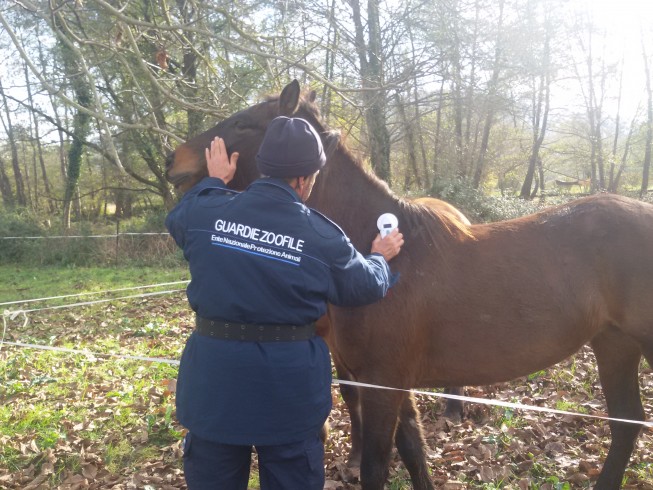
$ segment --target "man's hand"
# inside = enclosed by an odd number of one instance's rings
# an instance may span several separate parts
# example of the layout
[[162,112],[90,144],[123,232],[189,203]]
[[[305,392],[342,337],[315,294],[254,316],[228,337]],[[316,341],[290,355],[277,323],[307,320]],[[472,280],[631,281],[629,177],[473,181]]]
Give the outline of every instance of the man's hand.
[[372,243],[371,253],[380,253],[385,259],[387,263],[398,254],[404,243],[403,235],[396,229],[382,239],[379,233]]
[[211,143],[210,147],[205,150],[205,155],[207,164],[208,174],[211,177],[216,177],[222,179],[225,184],[229,183],[232,179],[236,170],[239,154],[234,152],[229,156],[226,150],[226,146],[223,139],[219,137],[215,137]]

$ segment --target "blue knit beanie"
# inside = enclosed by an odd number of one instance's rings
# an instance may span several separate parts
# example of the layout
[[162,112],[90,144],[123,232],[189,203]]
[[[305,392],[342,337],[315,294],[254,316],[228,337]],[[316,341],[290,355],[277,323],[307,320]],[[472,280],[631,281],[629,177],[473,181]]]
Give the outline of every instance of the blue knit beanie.
[[326,164],[326,158],[321,140],[312,126],[305,119],[280,116],[271,121],[267,129],[256,157],[256,161],[259,172],[264,175],[272,177],[285,178],[297,177],[310,175],[321,169]]

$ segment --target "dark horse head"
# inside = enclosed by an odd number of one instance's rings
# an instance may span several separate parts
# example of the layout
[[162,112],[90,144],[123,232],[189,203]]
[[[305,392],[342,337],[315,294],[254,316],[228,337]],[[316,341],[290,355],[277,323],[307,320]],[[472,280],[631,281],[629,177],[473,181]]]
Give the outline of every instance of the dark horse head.
[[223,138],[229,153],[236,152],[240,153],[236,174],[228,186],[234,189],[241,190],[254,180],[260,176],[255,163],[255,158],[269,122],[277,116],[301,117],[307,120],[321,136],[327,157],[338,142],[338,133],[329,131],[321,124],[319,111],[315,103],[316,93],[312,91],[303,95],[298,81],[294,80],[283,89],[280,95],[269,97],[264,101],[239,112],[222,121],[212,128],[177,147],[166,159],[166,177],[178,191],[185,192],[207,175],[205,150],[216,136]]

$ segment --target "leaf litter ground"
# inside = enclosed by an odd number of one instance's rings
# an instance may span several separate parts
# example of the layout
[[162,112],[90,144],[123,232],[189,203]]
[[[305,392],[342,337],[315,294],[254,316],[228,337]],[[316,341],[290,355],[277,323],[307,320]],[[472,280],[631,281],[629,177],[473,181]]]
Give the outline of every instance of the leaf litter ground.
[[[36,490],[41,489],[185,489],[181,461],[181,441],[184,431],[175,420],[174,405],[176,367],[168,364],[33,350],[4,345],[0,353],[0,488]],[[606,422],[586,418],[545,414],[467,403],[462,423],[443,418],[444,400],[417,394],[427,445],[428,460],[436,486],[450,490],[466,488],[546,489],[589,488],[594,483],[608,449],[609,430]],[[5,340],[84,350],[98,354],[116,353],[178,360],[194,321],[182,294],[173,295],[68,309],[48,310],[30,313],[26,326],[22,315],[7,321]],[[591,351],[583,348],[577,355],[549,370],[498,385],[466,388],[467,395],[605,416],[605,408]],[[349,447],[349,416],[337,389],[333,388],[334,406],[330,419],[331,430],[326,450],[327,489],[359,490],[358,473],[345,464]],[[653,489],[653,430],[644,428],[627,471],[623,488]],[[387,488],[394,490],[411,488],[407,472],[395,451]],[[640,385],[647,415],[653,417],[653,371],[643,362]],[[257,489],[255,459],[250,488]]]

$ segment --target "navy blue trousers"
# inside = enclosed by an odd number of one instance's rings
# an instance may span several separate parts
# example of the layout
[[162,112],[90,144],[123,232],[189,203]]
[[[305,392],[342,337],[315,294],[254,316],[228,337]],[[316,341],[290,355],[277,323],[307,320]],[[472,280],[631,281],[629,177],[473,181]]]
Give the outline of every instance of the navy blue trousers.
[[[188,432],[184,444],[184,473],[189,490],[247,490],[250,471],[252,446],[228,445],[203,440]],[[322,490],[325,482],[324,457],[324,446],[317,433],[314,438],[296,443],[270,446],[256,446],[259,468],[260,490]]]

